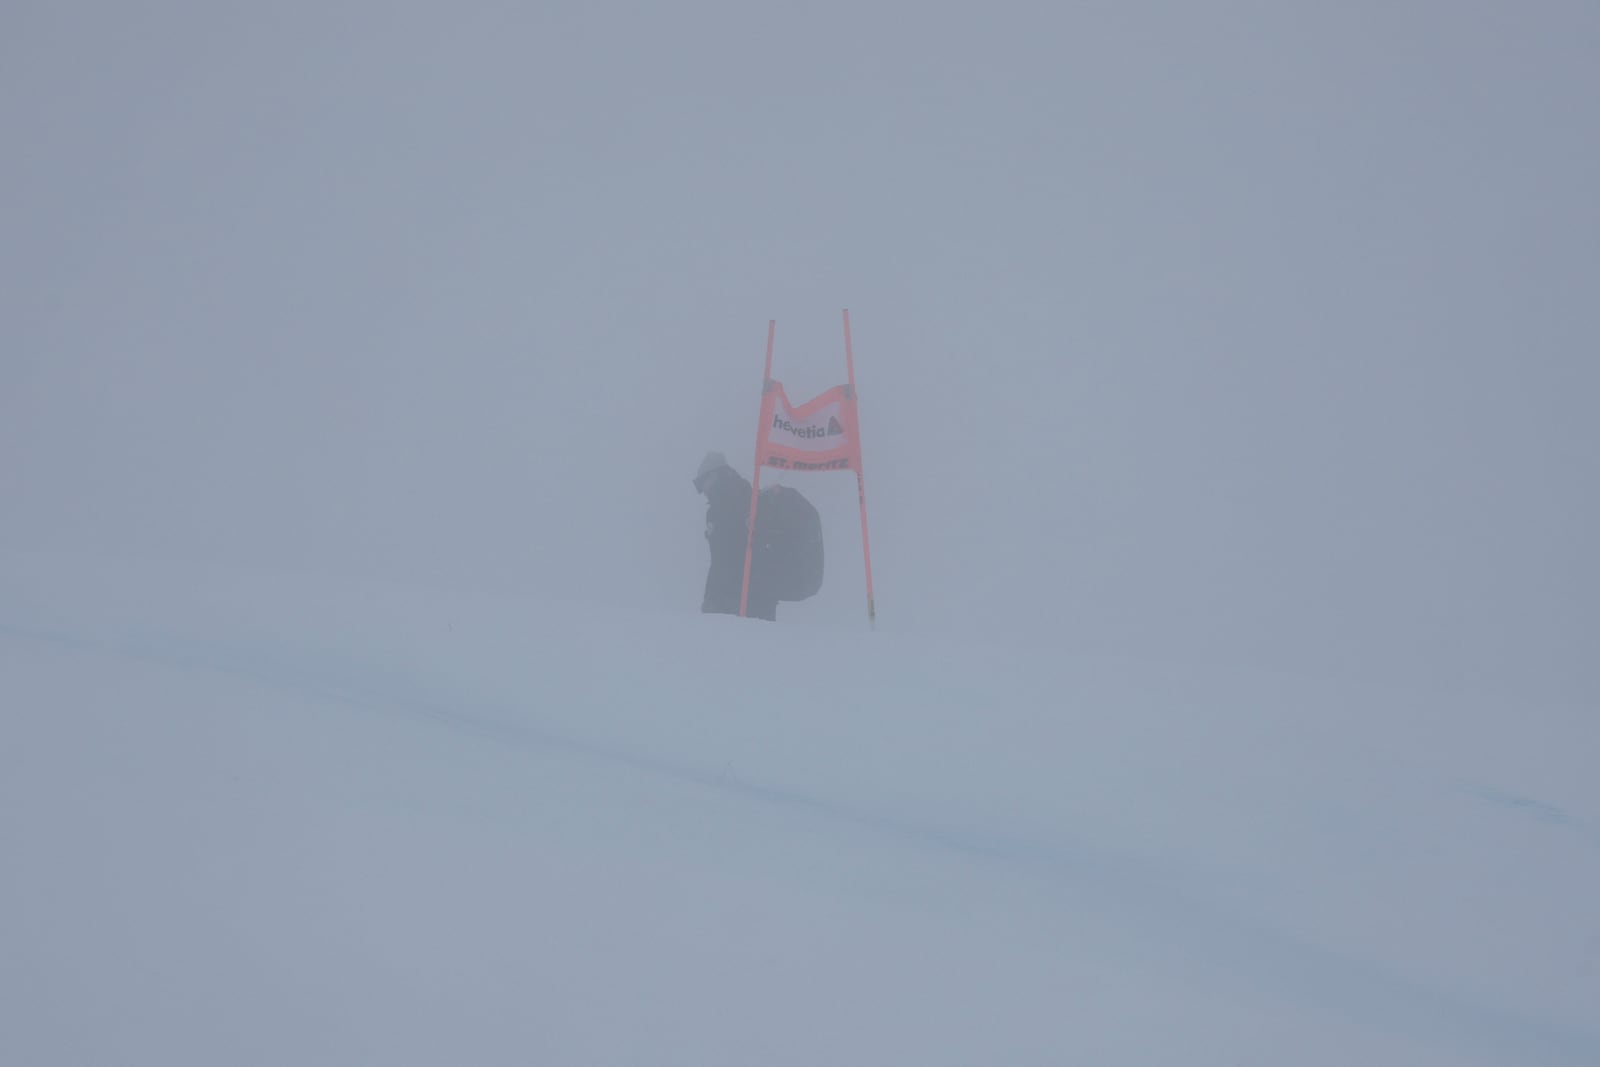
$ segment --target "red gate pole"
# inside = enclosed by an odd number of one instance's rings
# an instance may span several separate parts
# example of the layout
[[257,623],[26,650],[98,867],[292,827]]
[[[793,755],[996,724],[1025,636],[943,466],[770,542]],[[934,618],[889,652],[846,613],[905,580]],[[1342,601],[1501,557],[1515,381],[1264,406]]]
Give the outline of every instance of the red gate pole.
[[[860,509],[869,627],[875,628],[875,608],[870,553],[862,455],[859,426],[860,420],[857,416],[855,449],[857,459],[856,468]],[[852,402],[857,400],[853,360],[853,352],[848,308],[843,310],[843,322],[848,378]]]
[[753,539],[759,493],[763,451],[762,447],[767,431],[765,420],[765,396],[772,387],[771,373],[775,328],[775,320],[769,320],[769,328],[766,345],[765,365],[763,381],[763,401],[758,419],[758,431],[752,481],[752,490],[749,515],[747,525],[747,545],[741,594],[740,617],[747,617],[748,598],[753,550]]

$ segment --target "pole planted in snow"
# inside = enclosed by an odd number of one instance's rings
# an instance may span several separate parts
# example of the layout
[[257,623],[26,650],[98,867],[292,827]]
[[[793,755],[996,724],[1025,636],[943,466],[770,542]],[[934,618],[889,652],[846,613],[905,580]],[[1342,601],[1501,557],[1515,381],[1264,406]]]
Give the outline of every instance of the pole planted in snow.
[[[857,418],[855,449],[857,458],[856,469],[859,499],[869,627],[875,628],[875,602],[872,575],[866,501],[862,455],[862,447],[859,434],[859,418]],[[852,400],[858,402],[855,379],[850,321],[848,309],[843,309],[843,323],[849,387]]]
[[[755,459],[753,468],[751,502],[747,524],[747,545],[741,594],[740,617],[747,617],[748,600],[753,552],[753,541],[759,493],[763,451],[762,447],[766,431],[765,418],[766,406],[764,398],[759,419]],[[769,320],[763,381],[763,399],[772,387],[771,375],[775,330],[775,320]]]

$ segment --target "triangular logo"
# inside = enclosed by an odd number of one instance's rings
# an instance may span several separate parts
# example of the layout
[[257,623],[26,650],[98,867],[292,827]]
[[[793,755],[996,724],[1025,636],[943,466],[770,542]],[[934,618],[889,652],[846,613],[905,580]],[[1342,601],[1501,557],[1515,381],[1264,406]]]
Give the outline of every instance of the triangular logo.
[[830,416],[827,432],[828,436],[842,435],[844,431],[836,416]]

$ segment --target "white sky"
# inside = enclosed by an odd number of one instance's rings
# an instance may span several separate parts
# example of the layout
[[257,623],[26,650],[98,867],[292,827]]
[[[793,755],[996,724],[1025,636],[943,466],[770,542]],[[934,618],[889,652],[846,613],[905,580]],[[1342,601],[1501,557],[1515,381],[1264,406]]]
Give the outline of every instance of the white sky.
[[[1600,330],[1600,8],[1590,3],[853,5],[341,4],[10,4],[0,16],[0,544],[397,576],[655,607],[697,608],[706,552],[690,478],[703,451],[751,452],[766,320],[778,319],[777,371],[797,400],[841,378],[840,308],[854,317],[880,620],[886,628],[1014,630],[1044,640],[1591,701],[1600,693],[1596,395]],[[856,625],[863,612],[852,486],[811,479],[829,515],[829,587],[789,621]]]

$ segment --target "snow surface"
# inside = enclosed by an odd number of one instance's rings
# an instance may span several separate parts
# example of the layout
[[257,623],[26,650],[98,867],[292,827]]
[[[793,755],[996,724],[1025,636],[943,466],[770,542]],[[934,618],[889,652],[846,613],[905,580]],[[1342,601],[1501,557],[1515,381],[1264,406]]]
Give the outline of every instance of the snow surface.
[[0,552],[0,1060],[20,1064],[546,1063],[665,1064],[1592,1064],[1600,1062],[1600,805],[1585,714],[1547,707],[1457,709],[1292,677],[841,627],[787,625],[271,573]]

